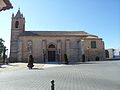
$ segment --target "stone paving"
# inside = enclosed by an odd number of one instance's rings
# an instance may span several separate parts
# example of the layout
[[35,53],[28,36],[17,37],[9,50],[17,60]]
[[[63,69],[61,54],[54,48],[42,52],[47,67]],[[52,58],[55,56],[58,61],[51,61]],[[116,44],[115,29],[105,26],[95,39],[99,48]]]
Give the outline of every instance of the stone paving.
[[[10,63],[7,65],[1,65],[0,73],[1,72],[9,72],[18,70],[22,69],[20,70],[27,69],[27,63]],[[41,69],[44,65],[45,64],[40,64],[41,65],[38,64],[36,64],[35,65],[37,68],[38,66],[39,65],[40,68],[41,66]]]
[[[9,63],[7,66],[6,64],[4,65],[1,64],[0,68],[0,72],[9,72],[19,70],[29,69],[27,67],[27,63]],[[44,64],[34,63],[34,67],[32,68],[36,69],[40,69],[54,67],[63,66],[63,64]]]
[[[48,64],[45,65],[41,64],[37,64],[39,65],[33,68],[35,69],[30,70],[25,67],[18,64],[22,67],[21,68],[14,70],[7,72],[9,71],[3,72],[5,71],[0,72],[0,90],[51,90],[51,86],[50,82],[51,80],[55,80],[55,90],[120,90],[120,61],[99,61],[97,62],[90,62],[78,64],[64,65],[52,64],[54,65]],[[2,68],[0,68],[0,69],[4,69]],[[15,67],[17,67],[16,65]]]

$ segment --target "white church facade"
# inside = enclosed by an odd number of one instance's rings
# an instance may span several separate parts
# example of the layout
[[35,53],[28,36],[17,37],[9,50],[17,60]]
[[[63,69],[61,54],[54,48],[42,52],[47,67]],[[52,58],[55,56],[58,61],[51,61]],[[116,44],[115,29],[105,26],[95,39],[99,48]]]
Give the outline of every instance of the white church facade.
[[20,62],[27,62],[28,58],[29,55],[33,55],[35,63],[36,62],[62,62],[60,63],[64,62],[64,54],[67,54],[68,60],[70,62],[82,62],[83,60],[87,61],[104,60],[105,58],[105,56],[104,43],[102,39],[95,35],[93,35],[83,31],[25,31],[25,19],[21,13],[19,9],[16,15],[13,14],[12,16],[11,27],[11,38],[10,45],[10,61],[13,62],[17,61]]

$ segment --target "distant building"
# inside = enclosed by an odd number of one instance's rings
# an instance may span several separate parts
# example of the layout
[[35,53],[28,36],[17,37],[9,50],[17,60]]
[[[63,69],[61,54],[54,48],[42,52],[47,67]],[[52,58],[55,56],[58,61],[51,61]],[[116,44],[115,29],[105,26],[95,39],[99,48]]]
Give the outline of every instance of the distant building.
[[107,58],[111,59],[114,58],[114,51],[115,51],[112,47],[111,49],[106,49],[105,51],[106,55],[106,59]]
[[120,59],[120,49],[116,49],[110,48],[112,49],[106,49],[105,51],[105,55],[107,59],[111,59],[118,60]]
[[95,35],[93,35],[83,31],[25,31],[25,17],[23,17],[23,13],[22,15],[19,9],[16,15],[13,14],[12,16],[11,29],[11,39],[10,44],[11,42],[10,51],[10,59],[11,63],[13,61],[27,62],[28,58],[28,56],[32,54],[34,58],[35,62],[64,62],[64,54],[67,54],[68,60],[70,62],[89,61],[95,60],[99,61],[100,60],[104,60],[105,58],[104,41],[103,43],[102,39]]
[[115,50],[115,57],[117,55],[118,56],[119,55],[120,57],[120,48],[116,49]]
[[115,59],[120,59],[120,48],[116,49],[115,50]]

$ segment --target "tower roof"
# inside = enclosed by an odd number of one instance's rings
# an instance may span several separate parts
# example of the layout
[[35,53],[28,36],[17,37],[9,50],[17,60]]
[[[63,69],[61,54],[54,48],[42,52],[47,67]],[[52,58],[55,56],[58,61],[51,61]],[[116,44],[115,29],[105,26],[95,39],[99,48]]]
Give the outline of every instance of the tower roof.
[[16,13],[15,18],[19,18],[23,17],[23,14],[21,14],[20,9],[19,7],[17,14]]

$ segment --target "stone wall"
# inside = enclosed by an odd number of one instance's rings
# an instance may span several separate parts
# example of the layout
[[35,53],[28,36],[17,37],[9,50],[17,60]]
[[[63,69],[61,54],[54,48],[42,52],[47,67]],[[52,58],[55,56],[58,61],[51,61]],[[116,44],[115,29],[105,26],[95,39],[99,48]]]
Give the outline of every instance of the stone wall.
[[[88,61],[90,60],[91,61],[96,61],[96,58],[99,57],[99,60],[104,60],[105,58],[105,52],[104,47],[104,43],[101,38],[85,38],[84,41],[84,50],[87,62]],[[96,41],[96,48],[91,48],[91,41]]]
[[[20,50],[19,54],[18,59],[23,59],[18,61],[22,61],[27,62],[28,58],[28,57],[30,54],[28,51],[28,41],[32,40],[32,50],[31,54],[34,56],[35,62],[44,62],[44,54],[46,55],[45,58],[45,62],[48,62],[48,52],[50,49],[48,48],[50,44],[56,45],[55,46],[54,51],[55,49],[56,54],[55,59],[56,57],[56,61],[64,62],[64,54],[66,53],[68,57],[69,62],[82,61],[82,55],[85,54],[86,61],[91,61],[96,60],[96,57],[99,57],[99,60],[103,60],[104,58],[104,41],[103,43],[102,39],[98,38],[90,38],[74,37],[61,37],[55,36],[55,37],[50,36],[46,37],[34,36],[21,36],[23,37],[19,37],[19,41],[23,42],[21,43],[22,46],[18,46],[23,48],[18,50]],[[96,41],[96,45],[97,47],[93,49],[92,47],[91,49],[91,41]],[[59,60],[57,55],[57,54],[59,55]]]
[[[21,53],[22,55],[21,56],[23,60],[18,60],[21,61],[27,61],[28,58],[27,58],[29,55],[27,48],[27,43],[30,39],[32,41],[33,45],[32,49],[32,53],[31,53],[34,57],[36,62],[43,62],[44,57],[43,54],[46,53],[46,62],[48,61],[48,57],[47,53],[49,49],[48,50],[48,46],[51,44],[54,44],[56,48],[56,54],[58,53],[60,55],[59,57],[59,61],[64,62],[64,54],[66,53],[68,57],[69,61],[79,61],[80,57],[80,54],[78,56],[78,52],[80,53],[80,51],[81,51],[78,43],[77,42],[78,39],[75,39],[79,37],[74,38],[76,37],[72,38],[71,36],[71,38],[67,37],[68,38],[64,37],[38,37],[28,36],[24,36],[19,38],[20,40],[18,41],[22,41],[22,43],[20,47],[22,47],[22,50],[20,49],[18,49],[22,51],[22,53]],[[57,56],[56,55],[56,60],[57,60]],[[44,52],[43,50],[44,48]]]

